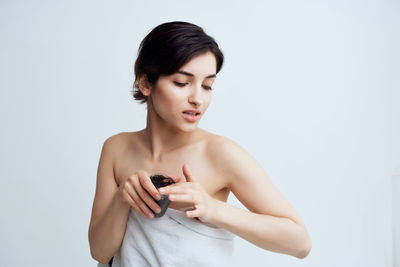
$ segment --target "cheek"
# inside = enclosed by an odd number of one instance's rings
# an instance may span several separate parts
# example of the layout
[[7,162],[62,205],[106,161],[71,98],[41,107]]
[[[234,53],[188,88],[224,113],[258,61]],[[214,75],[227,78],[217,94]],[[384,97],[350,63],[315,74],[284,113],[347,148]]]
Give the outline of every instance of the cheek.
[[212,99],[212,93],[211,93],[207,95],[206,95],[204,99],[205,99],[204,104],[208,107]]
[[181,103],[185,96],[183,91],[180,91],[175,88],[165,88],[167,89],[163,91],[162,97],[164,102],[167,103],[168,103],[169,106],[174,105],[174,106],[170,108],[177,107],[179,107],[175,104]]
[[157,100],[157,104],[160,110],[162,109],[163,113],[173,113],[177,110],[179,111],[182,107],[182,102],[185,98],[184,94],[175,88],[163,88],[163,89],[159,91],[158,97]]

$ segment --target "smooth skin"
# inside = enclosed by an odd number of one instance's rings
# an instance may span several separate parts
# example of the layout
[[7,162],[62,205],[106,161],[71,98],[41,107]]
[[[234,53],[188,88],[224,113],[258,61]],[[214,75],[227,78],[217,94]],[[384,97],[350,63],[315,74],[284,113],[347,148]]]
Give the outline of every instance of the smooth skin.
[[[163,194],[168,195],[171,202],[169,208],[185,211],[185,216],[221,227],[266,250],[287,254],[299,258],[307,257],[311,249],[311,239],[301,218],[293,207],[274,185],[259,163],[244,149],[231,139],[213,134],[197,127],[199,120],[205,113],[211,101],[212,95],[211,89],[216,77],[208,77],[216,72],[216,61],[213,53],[207,52],[192,59],[180,69],[193,75],[178,73],[160,77],[153,88],[143,76],[138,79],[141,92],[148,97],[148,108],[146,129],[135,132],[123,132],[108,138],[103,145],[98,168],[96,189],[89,229],[89,240],[92,257],[99,262],[106,264],[122,245],[129,213],[131,208],[143,216],[152,219],[159,207],[152,197],[159,199],[157,195]],[[176,183],[157,190],[151,182],[150,175],[158,173],[167,175],[174,179]],[[199,109],[201,114],[197,122],[189,122],[183,118],[182,112],[188,109]],[[248,210],[238,208],[227,203],[227,199],[231,191]]]

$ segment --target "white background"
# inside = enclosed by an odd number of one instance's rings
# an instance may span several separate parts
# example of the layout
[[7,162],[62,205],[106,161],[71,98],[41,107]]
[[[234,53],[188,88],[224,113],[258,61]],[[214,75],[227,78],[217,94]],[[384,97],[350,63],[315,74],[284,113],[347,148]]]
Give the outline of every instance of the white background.
[[[313,248],[307,258],[301,260],[291,256],[264,250],[236,236],[235,266],[379,267],[392,265],[392,174],[400,162],[400,75],[399,1],[366,1],[73,1],[0,1],[0,8],[0,165],[0,250],[1,266],[96,266],[89,252],[88,229],[95,188],[97,167],[102,145],[107,137],[123,131],[136,131],[145,127],[146,107],[133,101],[130,91],[134,79],[133,68],[139,43],[151,29],[162,23],[175,20],[189,21],[200,26],[217,41],[224,53],[226,61],[214,85],[212,102],[199,127],[234,140],[255,157],[278,188],[293,205],[303,219],[312,238]],[[243,207],[232,194],[228,201],[234,205]]]

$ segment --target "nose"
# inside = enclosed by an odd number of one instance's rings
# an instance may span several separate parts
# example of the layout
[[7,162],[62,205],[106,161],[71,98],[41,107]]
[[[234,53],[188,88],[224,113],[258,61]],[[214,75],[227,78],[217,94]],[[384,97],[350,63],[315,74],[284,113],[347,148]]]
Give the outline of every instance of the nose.
[[203,102],[202,95],[202,90],[201,83],[200,85],[196,85],[192,86],[191,91],[190,89],[190,94],[188,99],[190,103],[196,105],[196,106],[200,106]]

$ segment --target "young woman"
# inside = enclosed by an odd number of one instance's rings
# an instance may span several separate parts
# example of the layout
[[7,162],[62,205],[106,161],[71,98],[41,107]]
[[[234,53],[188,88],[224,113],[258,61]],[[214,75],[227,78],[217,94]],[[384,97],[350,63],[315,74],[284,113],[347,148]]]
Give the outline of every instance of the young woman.
[[[201,27],[187,22],[175,21],[162,24],[152,30],[140,44],[135,67],[134,99],[147,104],[147,123],[145,129],[134,132],[124,132],[111,136],[104,142],[98,168],[96,190],[89,229],[89,240],[92,257],[101,263],[117,266],[229,266],[234,235],[242,237],[260,248],[301,258],[306,257],[311,249],[311,241],[303,221],[293,207],[276,188],[258,162],[238,144],[228,138],[216,135],[197,127],[198,122],[205,113],[211,101],[213,84],[223,64],[223,54],[214,39],[205,33]],[[172,178],[176,183],[157,189],[149,177],[154,174],[162,174]],[[165,214],[159,218],[154,216],[160,209],[155,200],[159,200],[161,195],[167,195],[171,203]],[[242,209],[226,203],[230,191],[248,210]]]

